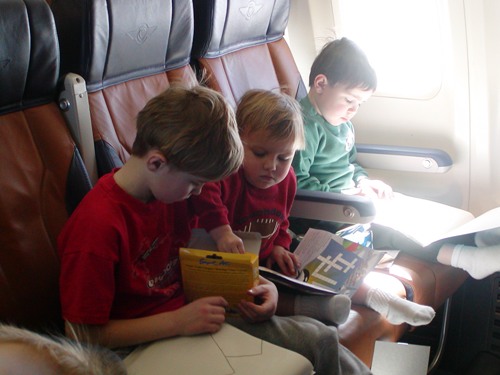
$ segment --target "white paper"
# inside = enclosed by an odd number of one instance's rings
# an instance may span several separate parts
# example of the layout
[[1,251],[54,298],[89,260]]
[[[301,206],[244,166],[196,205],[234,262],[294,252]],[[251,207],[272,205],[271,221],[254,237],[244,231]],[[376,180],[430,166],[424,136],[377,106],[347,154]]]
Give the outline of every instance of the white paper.
[[374,201],[377,213],[373,223],[389,227],[398,231],[422,246],[426,246],[438,240],[471,233],[498,227],[500,226],[500,207],[491,210],[476,218],[471,213],[461,209],[428,200],[406,196],[396,192],[394,199],[378,199]]
[[193,336],[178,337],[162,340],[140,347],[125,358],[124,362],[130,375],[160,375],[171,374],[194,375],[246,375],[265,374],[288,375],[313,375],[313,366],[306,358],[295,352],[285,349],[249,335],[230,325],[224,324],[221,330],[214,334],[208,334]]
[[329,243],[332,239],[342,245],[342,238],[331,233],[331,232],[310,228],[306,234],[300,242],[294,253],[298,258],[302,266],[309,264],[313,260],[318,257]]

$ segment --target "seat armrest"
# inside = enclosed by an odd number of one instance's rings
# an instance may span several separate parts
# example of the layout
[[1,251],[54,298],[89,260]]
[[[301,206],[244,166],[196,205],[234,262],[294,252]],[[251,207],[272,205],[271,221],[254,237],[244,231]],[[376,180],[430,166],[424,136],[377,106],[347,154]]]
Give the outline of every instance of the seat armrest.
[[444,173],[450,170],[453,166],[453,162],[449,154],[442,150],[430,148],[395,146],[367,144],[356,144],[357,154],[357,162],[365,168],[372,169],[394,170],[412,172],[437,173]]
[[329,192],[317,191],[313,191],[298,189],[292,208],[290,216],[292,217],[336,222],[340,223],[357,224],[369,223],[374,219],[376,210],[373,201],[368,197]]

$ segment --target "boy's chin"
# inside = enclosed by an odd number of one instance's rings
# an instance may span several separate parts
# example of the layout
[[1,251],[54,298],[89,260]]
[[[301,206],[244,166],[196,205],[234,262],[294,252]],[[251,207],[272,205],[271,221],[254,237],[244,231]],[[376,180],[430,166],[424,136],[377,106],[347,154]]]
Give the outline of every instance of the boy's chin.
[[330,122],[329,120],[330,125],[335,126],[340,126],[342,124],[347,122],[349,120],[342,121],[344,120],[337,120]]
[[250,184],[254,186],[255,187],[261,189],[267,189],[277,184],[278,183],[274,180],[272,181],[257,181]]
[[157,199],[164,203],[167,204],[172,204],[174,203],[183,201],[188,199],[192,196],[190,195],[186,196],[177,198],[173,198],[162,200],[164,199]]
[[331,125],[334,126],[338,126],[349,121],[349,120],[345,118],[341,118],[337,117],[331,118],[325,117],[323,116],[326,121]]

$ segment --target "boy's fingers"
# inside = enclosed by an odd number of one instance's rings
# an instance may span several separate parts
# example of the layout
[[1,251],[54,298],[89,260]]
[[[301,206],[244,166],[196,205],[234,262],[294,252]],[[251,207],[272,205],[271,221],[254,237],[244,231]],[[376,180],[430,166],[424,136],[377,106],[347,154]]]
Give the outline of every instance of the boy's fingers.
[[245,249],[243,243],[240,243],[237,248],[239,253],[243,254],[244,252],[245,254]]
[[266,267],[270,269],[272,268],[273,263],[273,259],[270,258],[272,257],[269,257],[266,262]]
[[207,301],[210,304],[223,307],[227,307],[228,306],[228,302],[223,297],[219,296],[212,296],[208,297],[204,297]]

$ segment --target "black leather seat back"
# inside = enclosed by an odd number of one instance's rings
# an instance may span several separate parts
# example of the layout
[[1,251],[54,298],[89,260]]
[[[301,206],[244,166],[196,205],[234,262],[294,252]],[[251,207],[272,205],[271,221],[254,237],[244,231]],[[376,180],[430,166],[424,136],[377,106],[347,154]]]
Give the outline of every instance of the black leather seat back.
[[192,57],[197,61],[200,70],[206,72],[208,85],[222,93],[234,106],[248,89],[281,89],[293,97],[299,99],[306,95],[306,89],[287,43],[283,37],[288,22],[289,8],[289,0],[251,2],[239,0],[193,0],[195,19],[195,30]]
[[83,77],[87,86],[98,168],[100,176],[128,159],[135,136],[135,117],[149,99],[163,91],[174,82],[190,86],[196,83],[196,77],[189,64],[194,30],[192,5],[190,1],[182,0],[54,0],[52,6],[59,33],[62,73],[75,73]]
[[56,238],[71,211],[90,188],[90,182],[81,158],[56,102],[57,82],[59,75],[59,56],[58,43],[54,21],[49,7],[44,0],[5,0],[0,3],[0,321],[36,329],[61,327],[58,291],[59,264],[56,249]]

